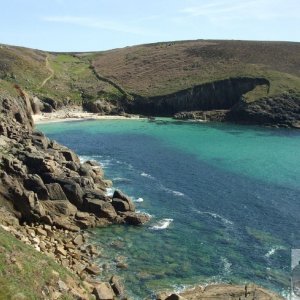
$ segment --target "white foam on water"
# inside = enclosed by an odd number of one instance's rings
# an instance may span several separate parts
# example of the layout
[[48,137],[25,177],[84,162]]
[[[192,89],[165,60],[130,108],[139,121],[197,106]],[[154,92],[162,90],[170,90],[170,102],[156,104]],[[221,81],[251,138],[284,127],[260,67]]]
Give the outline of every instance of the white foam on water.
[[90,156],[79,156],[80,162],[83,163],[89,160],[95,160],[99,163],[102,168],[106,168],[107,166],[111,165],[112,161],[113,161],[112,159],[108,159],[108,158],[103,159],[102,160],[103,156],[97,155],[94,155]]
[[173,190],[166,187],[162,186],[162,189],[168,193],[175,195],[173,196],[181,197],[185,196],[185,194],[179,191]]
[[147,178],[154,180],[155,178],[151,175],[144,172],[143,171],[140,175]]
[[272,256],[276,253],[276,251],[280,250],[284,250],[285,248],[281,246],[275,246],[271,248],[265,255],[266,258],[270,258]]
[[228,225],[232,225],[235,224],[231,221],[222,216],[217,214],[218,213],[209,212],[205,211],[195,210],[198,214],[204,215],[208,215],[216,219],[218,219],[224,223],[224,224]]
[[231,264],[226,257],[221,257],[221,262],[223,265],[223,270],[224,274],[228,274],[227,275],[231,273],[232,269],[231,271],[232,262]]
[[141,198],[136,198],[138,199],[133,198],[133,201],[139,203],[143,202],[144,200],[144,199],[140,197]]
[[86,161],[94,159],[93,158],[89,156],[79,156],[79,159],[81,163],[84,163]]
[[149,228],[152,230],[163,230],[168,228],[173,221],[173,219],[163,219],[159,221],[154,225]]
[[112,160],[108,159],[104,159],[104,160],[99,161],[100,164],[103,169],[107,168],[110,164],[111,166]]
[[130,183],[131,181],[131,180],[126,178],[120,177],[115,177],[117,178],[113,178],[114,183],[115,182],[122,183]]
[[112,188],[107,188],[106,190],[106,194],[105,192],[106,196],[112,197],[114,192],[114,189]]
[[176,196],[185,196],[184,193],[177,191],[172,191],[172,193]]

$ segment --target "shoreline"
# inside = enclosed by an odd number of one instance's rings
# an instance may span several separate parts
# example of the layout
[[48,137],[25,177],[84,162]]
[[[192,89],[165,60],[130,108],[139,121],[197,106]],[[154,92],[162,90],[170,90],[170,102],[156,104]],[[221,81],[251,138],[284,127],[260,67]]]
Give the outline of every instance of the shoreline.
[[96,113],[92,113],[84,111],[79,107],[74,107],[68,109],[64,108],[59,110],[47,113],[44,112],[39,114],[32,114],[32,118],[35,125],[42,124],[50,123],[67,122],[81,121],[98,120],[134,120],[143,119],[137,115],[128,115],[130,114],[122,115],[104,115]]

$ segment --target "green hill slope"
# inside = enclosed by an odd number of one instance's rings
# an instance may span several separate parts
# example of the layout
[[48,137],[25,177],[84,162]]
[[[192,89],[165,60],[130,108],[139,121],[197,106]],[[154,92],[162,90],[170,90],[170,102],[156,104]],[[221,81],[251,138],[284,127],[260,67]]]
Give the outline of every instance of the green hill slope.
[[[153,115],[164,115],[171,116],[181,111],[210,110],[222,109],[230,110],[235,106],[235,115],[231,119],[237,121],[250,121],[256,123],[297,123],[299,118],[300,80],[300,43],[282,42],[230,41],[197,40],[191,41],[172,42],[143,45],[101,52],[81,53],[49,53],[41,51],[4,45],[0,46],[0,77],[2,89],[11,89],[17,85],[46,102],[47,111],[62,105],[78,104],[91,111],[106,114],[126,112]],[[264,116],[256,118],[256,113],[266,109],[266,104],[263,109],[260,104],[269,99],[269,107],[276,107],[271,112],[267,109],[271,117],[266,122]],[[284,99],[288,100],[290,110],[284,118],[282,114],[274,116],[278,110],[285,110]],[[244,112],[250,108],[252,119]],[[278,109],[276,104],[280,99],[280,104]],[[290,115],[290,111],[297,114]]]
[[114,50],[101,54],[95,55],[93,62],[98,72],[105,76],[117,81],[130,92],[144,96],[157,96],[171,93],[204,83],[235,77],[265,77],[271,82],[270,94],[280,93],[284,90],[300,90],[300,43],[270,42],[226,41],[185,41],[187,42],[164,43],[145,45]]

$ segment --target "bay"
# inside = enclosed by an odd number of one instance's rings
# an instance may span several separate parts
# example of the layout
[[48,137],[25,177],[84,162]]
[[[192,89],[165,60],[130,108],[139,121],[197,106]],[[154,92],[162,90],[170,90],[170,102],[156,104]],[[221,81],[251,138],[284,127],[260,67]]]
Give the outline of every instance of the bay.
[[[185,122],[162,118],[153,122],[146,120],[116,120],[50,123],[37,126],[48,136],[78,152],[82,160],[91,159],[99,160],[105,170],[106,177],[113,180],[115,188],[121,189],[135,200],[137,209],[152,216],[150,223],[142,227],[114,226],[94,230],[93,241],[103,247],[103,256],[98,260],[99,265],[105,267],[102,277],[117,273],[124,277],[127,288],[134,299],[142,299],[160,290],[178,288],[199,283],[230,282],[237,283],[254,282],[284,294],[288,292],[290,276],[290,251],[292,247],[299,247],[300,236],[300,182],[300,131],[288,129],[274,129],[224,124]],[[121,263],[129,268],[121,269],[116,266]]]

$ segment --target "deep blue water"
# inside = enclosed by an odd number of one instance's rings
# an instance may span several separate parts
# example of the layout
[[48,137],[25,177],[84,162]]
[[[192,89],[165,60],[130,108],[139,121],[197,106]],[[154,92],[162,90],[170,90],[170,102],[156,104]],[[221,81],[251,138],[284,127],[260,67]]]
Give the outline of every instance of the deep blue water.
[[[108,178],[113,179],[114,187],[121,189],[135,199],[142,198],[144,202],[136,202],[137,209],[152,215],[150,224],[142,227],[116,226],[94,230],[93,240],[103,247],[103,257],[97,262],[105,268],[104,277],[116,272],[122,275],[125,279],[127,287],[135,299],[141,299],[161,289],[178,287],[200,283],[219,282],[232,282],[237,283],[254,282],[283,293],[288,290],[290,266],[290,249],[297,246],[300,239],[300,188],[299,184],[300,172],[300,132],[293,130],[280,130],[222,124],[205,124],[180,122],[163,119],[156,122],[140,121],[95,121],[45,124],[38,127],[49,136],[66,145],[77,152],[84,159],[95,159],[102,163]],[[128,269],[117,269],[116,264],[120,260],[128,265]]]

